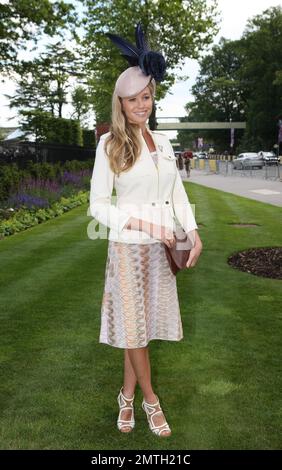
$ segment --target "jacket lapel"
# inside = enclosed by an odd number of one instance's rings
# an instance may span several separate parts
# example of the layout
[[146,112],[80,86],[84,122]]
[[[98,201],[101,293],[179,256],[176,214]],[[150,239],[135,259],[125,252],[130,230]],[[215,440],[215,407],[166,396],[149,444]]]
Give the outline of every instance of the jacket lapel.
[[[149,166],[154,168],[155,171],[156,169],[156,167],[154,162],[147,144],[143,136],[141,129],[140,130],[140,135],[142,143],[142,147],[141,158],[145,160]],[[160,155],[159,152],[157,140],[153,134],[147,126],[146,125],[148,133],[150,134],[152,138],[157,152],[158,158],[158,160]]]
[[167,160],[171,161],[177,159],[172,153],[168,151],[166,144],[165,146],[166,139],[162,135],[157,133],[153,133],[146,124],[146,128],[151,137],[153,141],[157,152],[158,160],[158,169],[156,167],[146,142],[143,136],[141,129],[140,130],[140,135],[142,143],[142,150],[141,157],[143,161],[151,168],[153,168],[159,172],[161,172],[163,168],[163,162]]
[[[158,134],[154,134],[146,125],[146,128],[149,134],[150,134],[155,146],[158,156],[159,157],[161,157],[163,155],[164,149],[164,145],[163,147],[162,142],[159,138],[159,136]],[[143,149],[150,157],[152,160],[149,149],[140,129],[140,134],[142,139],[143,145]]]

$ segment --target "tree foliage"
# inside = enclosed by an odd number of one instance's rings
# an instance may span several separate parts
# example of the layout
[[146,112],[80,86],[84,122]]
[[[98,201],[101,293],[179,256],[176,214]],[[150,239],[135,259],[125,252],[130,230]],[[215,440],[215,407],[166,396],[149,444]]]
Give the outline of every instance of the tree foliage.
[[[245,98],[240,85],[241,56],[240,43],[237,41],[232,41],[221,38],[220,42],[212,48],[211,54],[205,56],[200,62],[200,72],[195,84],[191,89],[196,101],[190,102],[186,105],[187,115],[186,121],[195,122],[222,121],[226,122],[233,121],[242,121],[245,117]],[[179,131],[178,136],[179,141],[184,148],[192,147],[197,138],[202,137],[204,141],[221,148],[229,148],[230,144],[230,130],[202,130],[200,131]]]
[[46,51],[40,54],[38,58],[31,61],[22,61],[17,67],[17,77],[15,81],[18,86],[14,95],[5,95],[10,101],[10,108],[17,108],[20,116],[23,111],[34,109],[35,110],[50,112],[54,116],[62,117],[62,113],[63,105],[67,103],[67,92],[71,85],[70,78],[74,77],[79,78],[83,76],[81,60],[74,50],[70,50],[59,42],[46,47]]
[[10,0],[5,3],[1,3],[0,8],[0,72],[7,75],[13,70],[18,59],[19,50],[28,48],[28,41],[31,40],[36,44],[43,33],[49,36],[53,36],[56,34],[62,34],[62,30],[71,24],[76,25],[77,17],[74,6],[63,1],[39,0]]
[[[282,7],[274,7],[248,21],[247,27],[241,39],[234,41],[227,40],[222,38],[218,45],[213,47],[212,53],[201,60],[200,72],[195,84],[191,89],[196,100],[186,106],[189,121],[239,121],[246,120],[247,124],[246,132],[243,139],[241,131],[235,131],[236,142],[241,141],[238,150],[252,150],[271,149],[277,141],[277,125],[279,117],[282,117]],[[210,140],[222,150],[229,147],[230,141],[230,131],[206,131],[200,133],[206,140]],[[182,130],[179,134],[179,139],[183,144],[199,135],[194,133],[186,134]]]
[[84,87],[80,85],[76,87],[75,87],[72,93],[72,103],[74,110],[72,117],[78,120],[83,124],[84,120],[88,117],[89,112],[91,108],[88,90]]
[[261,147],[272,149],[277,140],[278,129],[277,128],[279,116],[282,116],[282,82],[281,78],[282,72],[282,7],[272,7],[249,21],[245,32],[242,39],[242,43],[244,52],[244,62],[242,70],[242,85],[247,96],[247,130],[245,138],[246,142],[252,141],[255,149],[261,149]]
[[144,1],[136,0],[106,0],[100,3],[93,0],[81,0],[85,7],[83,22],[85,34],[81,42],[83,54],[87,62],[88,82],[92,91],[92,98],[98,121],[109,121],[111,112],[111,100],[114,84],[119,74],[129,66],[105,34],[107,32],[113,32],[135,43],[134,29],[137,22],[141,21],[144,32],[149,41],[151,49],[162,52],[166,59],[168,67],[165,81],[158,86],[156,100],[163,98],[176,79],[185,77],[176,75],[174,68],[183,65],[186,58],[198,58],[203,49],[212,42],[213,37],[217,30],[217,1],[197,0],[184,1],[172,0],[148,0]]

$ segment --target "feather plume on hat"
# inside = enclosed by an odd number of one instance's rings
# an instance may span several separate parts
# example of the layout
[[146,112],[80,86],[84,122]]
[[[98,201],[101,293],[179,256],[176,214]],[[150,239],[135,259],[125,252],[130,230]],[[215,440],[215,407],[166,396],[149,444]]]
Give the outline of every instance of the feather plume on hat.
[[166,66],[165,58],[162,54],[151,50],[142,29],[140,20],[135,28],[135,36],[136,46],[116,34],[109,33],[105,33],[117,47],[121,50],[122,54],[121,55],[128,61],[131,66],[139,66],[145,76],[151,75],[157,82],[161,82],[164,78]]

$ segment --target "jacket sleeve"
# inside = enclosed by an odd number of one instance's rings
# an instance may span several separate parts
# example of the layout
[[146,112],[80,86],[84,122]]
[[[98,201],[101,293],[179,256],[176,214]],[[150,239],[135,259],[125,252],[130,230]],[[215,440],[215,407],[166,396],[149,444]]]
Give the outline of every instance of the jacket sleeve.
[[105,140],[102,135],[96,149],[96,153],[90,188],[90,214],[102,224],[117,232],[121,232],[131,216],[130,214],[120,209],[111,203],[111,199],[114,181],[114,174],[110,168],[109,161],[104,149]]
[[[172,197],[174,212],[178,220],[184,229],[186,233],[187,233],[198,228],[191,205],[190,203],[178,169],[175,162],[176,172],[176,177],[173,190]],[[175,155],[171,144],[169,140],[169,144],[171,149],[172,155]]]

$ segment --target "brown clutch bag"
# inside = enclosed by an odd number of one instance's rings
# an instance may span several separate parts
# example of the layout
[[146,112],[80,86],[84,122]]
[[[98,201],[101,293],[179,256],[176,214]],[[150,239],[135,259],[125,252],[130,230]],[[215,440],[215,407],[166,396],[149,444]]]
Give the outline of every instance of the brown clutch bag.
[[172,272],[175,275],[182,269],[186,268],[186,264],[189,258],[190,253],[191,249],[187,249],[187,245],[188,239],[187,235],[182,227],[177,227],[174,233],[176,241],[175,245],[170,248],[164,244],[165,248],[166,255]]
[[[166,254],[169,264],[171,270],[174,275],[179,271],[185,268],[189,257],[192,245],[191,246],[191,241],[182,226],[179,224],[174,215],[175,224],[174,237],[175,235],[176,242],[172,248],[170,248],[164,243]],[[173,187],[171,191],[171,198],[173,201],[173,190],[175,183],[175,179],[174,181]],[[178,171],[177,167],[175,171]]]

